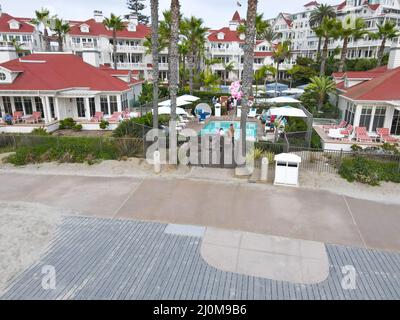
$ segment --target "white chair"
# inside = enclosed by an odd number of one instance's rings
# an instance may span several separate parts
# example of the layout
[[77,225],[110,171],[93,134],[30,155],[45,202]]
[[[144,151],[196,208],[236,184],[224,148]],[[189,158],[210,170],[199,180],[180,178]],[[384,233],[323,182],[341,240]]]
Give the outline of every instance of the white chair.
[[257,114],[257,109],[255,108],[251,108],[248,114],[248,118],[256,118]]

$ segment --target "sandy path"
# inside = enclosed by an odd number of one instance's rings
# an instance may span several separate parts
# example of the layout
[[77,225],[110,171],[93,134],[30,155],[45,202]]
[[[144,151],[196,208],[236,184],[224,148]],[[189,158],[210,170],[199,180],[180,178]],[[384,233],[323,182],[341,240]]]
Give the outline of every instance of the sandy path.
[[8,282],[15,276],[40,258],[51,241],[55,232],[56,228],[61,222],[61,211],[43,205],[18,202],[4,202],[0,201],[0,295],[6,287]]

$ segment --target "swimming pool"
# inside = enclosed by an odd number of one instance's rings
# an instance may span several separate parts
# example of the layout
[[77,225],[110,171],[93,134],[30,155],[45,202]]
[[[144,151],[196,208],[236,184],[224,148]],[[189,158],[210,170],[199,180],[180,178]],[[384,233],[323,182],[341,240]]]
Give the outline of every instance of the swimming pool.
[[[240,122],[238,121],[209,121],[203,128],[200,133],[200,135],[210,135],[217,134],[219,129],[222,127],[226,135],[229,128],[230,124],[233,124],[235,129],[235,138],[237,141],[240,137]],[[257,132],[258,124],[254,122],[250,122],[246,124],[246,137],[256,139],[257,135]]]

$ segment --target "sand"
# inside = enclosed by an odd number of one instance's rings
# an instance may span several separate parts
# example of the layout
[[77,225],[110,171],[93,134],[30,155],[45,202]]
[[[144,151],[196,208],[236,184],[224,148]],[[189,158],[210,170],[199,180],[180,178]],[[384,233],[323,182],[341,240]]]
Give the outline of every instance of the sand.
[[19,273],[38,260],[45,251],[53,238],[57,227],[61,222],[61,211],[43,205],[20,202],[6,202],[0,201],[0,296],[5,289],[8,283]]

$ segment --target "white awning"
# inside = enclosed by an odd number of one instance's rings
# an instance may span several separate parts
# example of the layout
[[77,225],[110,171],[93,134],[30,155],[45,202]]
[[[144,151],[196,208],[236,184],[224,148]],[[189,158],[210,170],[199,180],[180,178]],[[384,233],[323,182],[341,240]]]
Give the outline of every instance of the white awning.
[[[163,107],[159,107],[158,110],[158,114],[161,115],[170,115],[171,113],[171,108],[169,106],[165,106]],[[187,115],[186,111],[183,109],[178,107],[177,109],[176,107],[176,114],[179,115]]]
[[[178,97],[177,100],[177,107],[182,106],[188,105],[193,104],[191,103],[193,102],[182,99],[182,97]],[[160,106],[170,106],[171,104],[171,100],[167,100],[158,104]]]
[[184,100],[185,101],[191,102],[195,102],[199,100],[200,100],[200,98],[192,95],[183,95],[177,98]]
[[298,100],[291,97],[286,97],[286,96],[284,97],[277,97],[264,100],[267,103],[300,103],[302,102]]
[[272,108],[267,111],[268,116],[269,115],[273,115],[279,117],[287,116],[290,117],[296,117],[307,118],[307,116],[303,110],[297,108],[289,107],[281,107],[279,108]]

